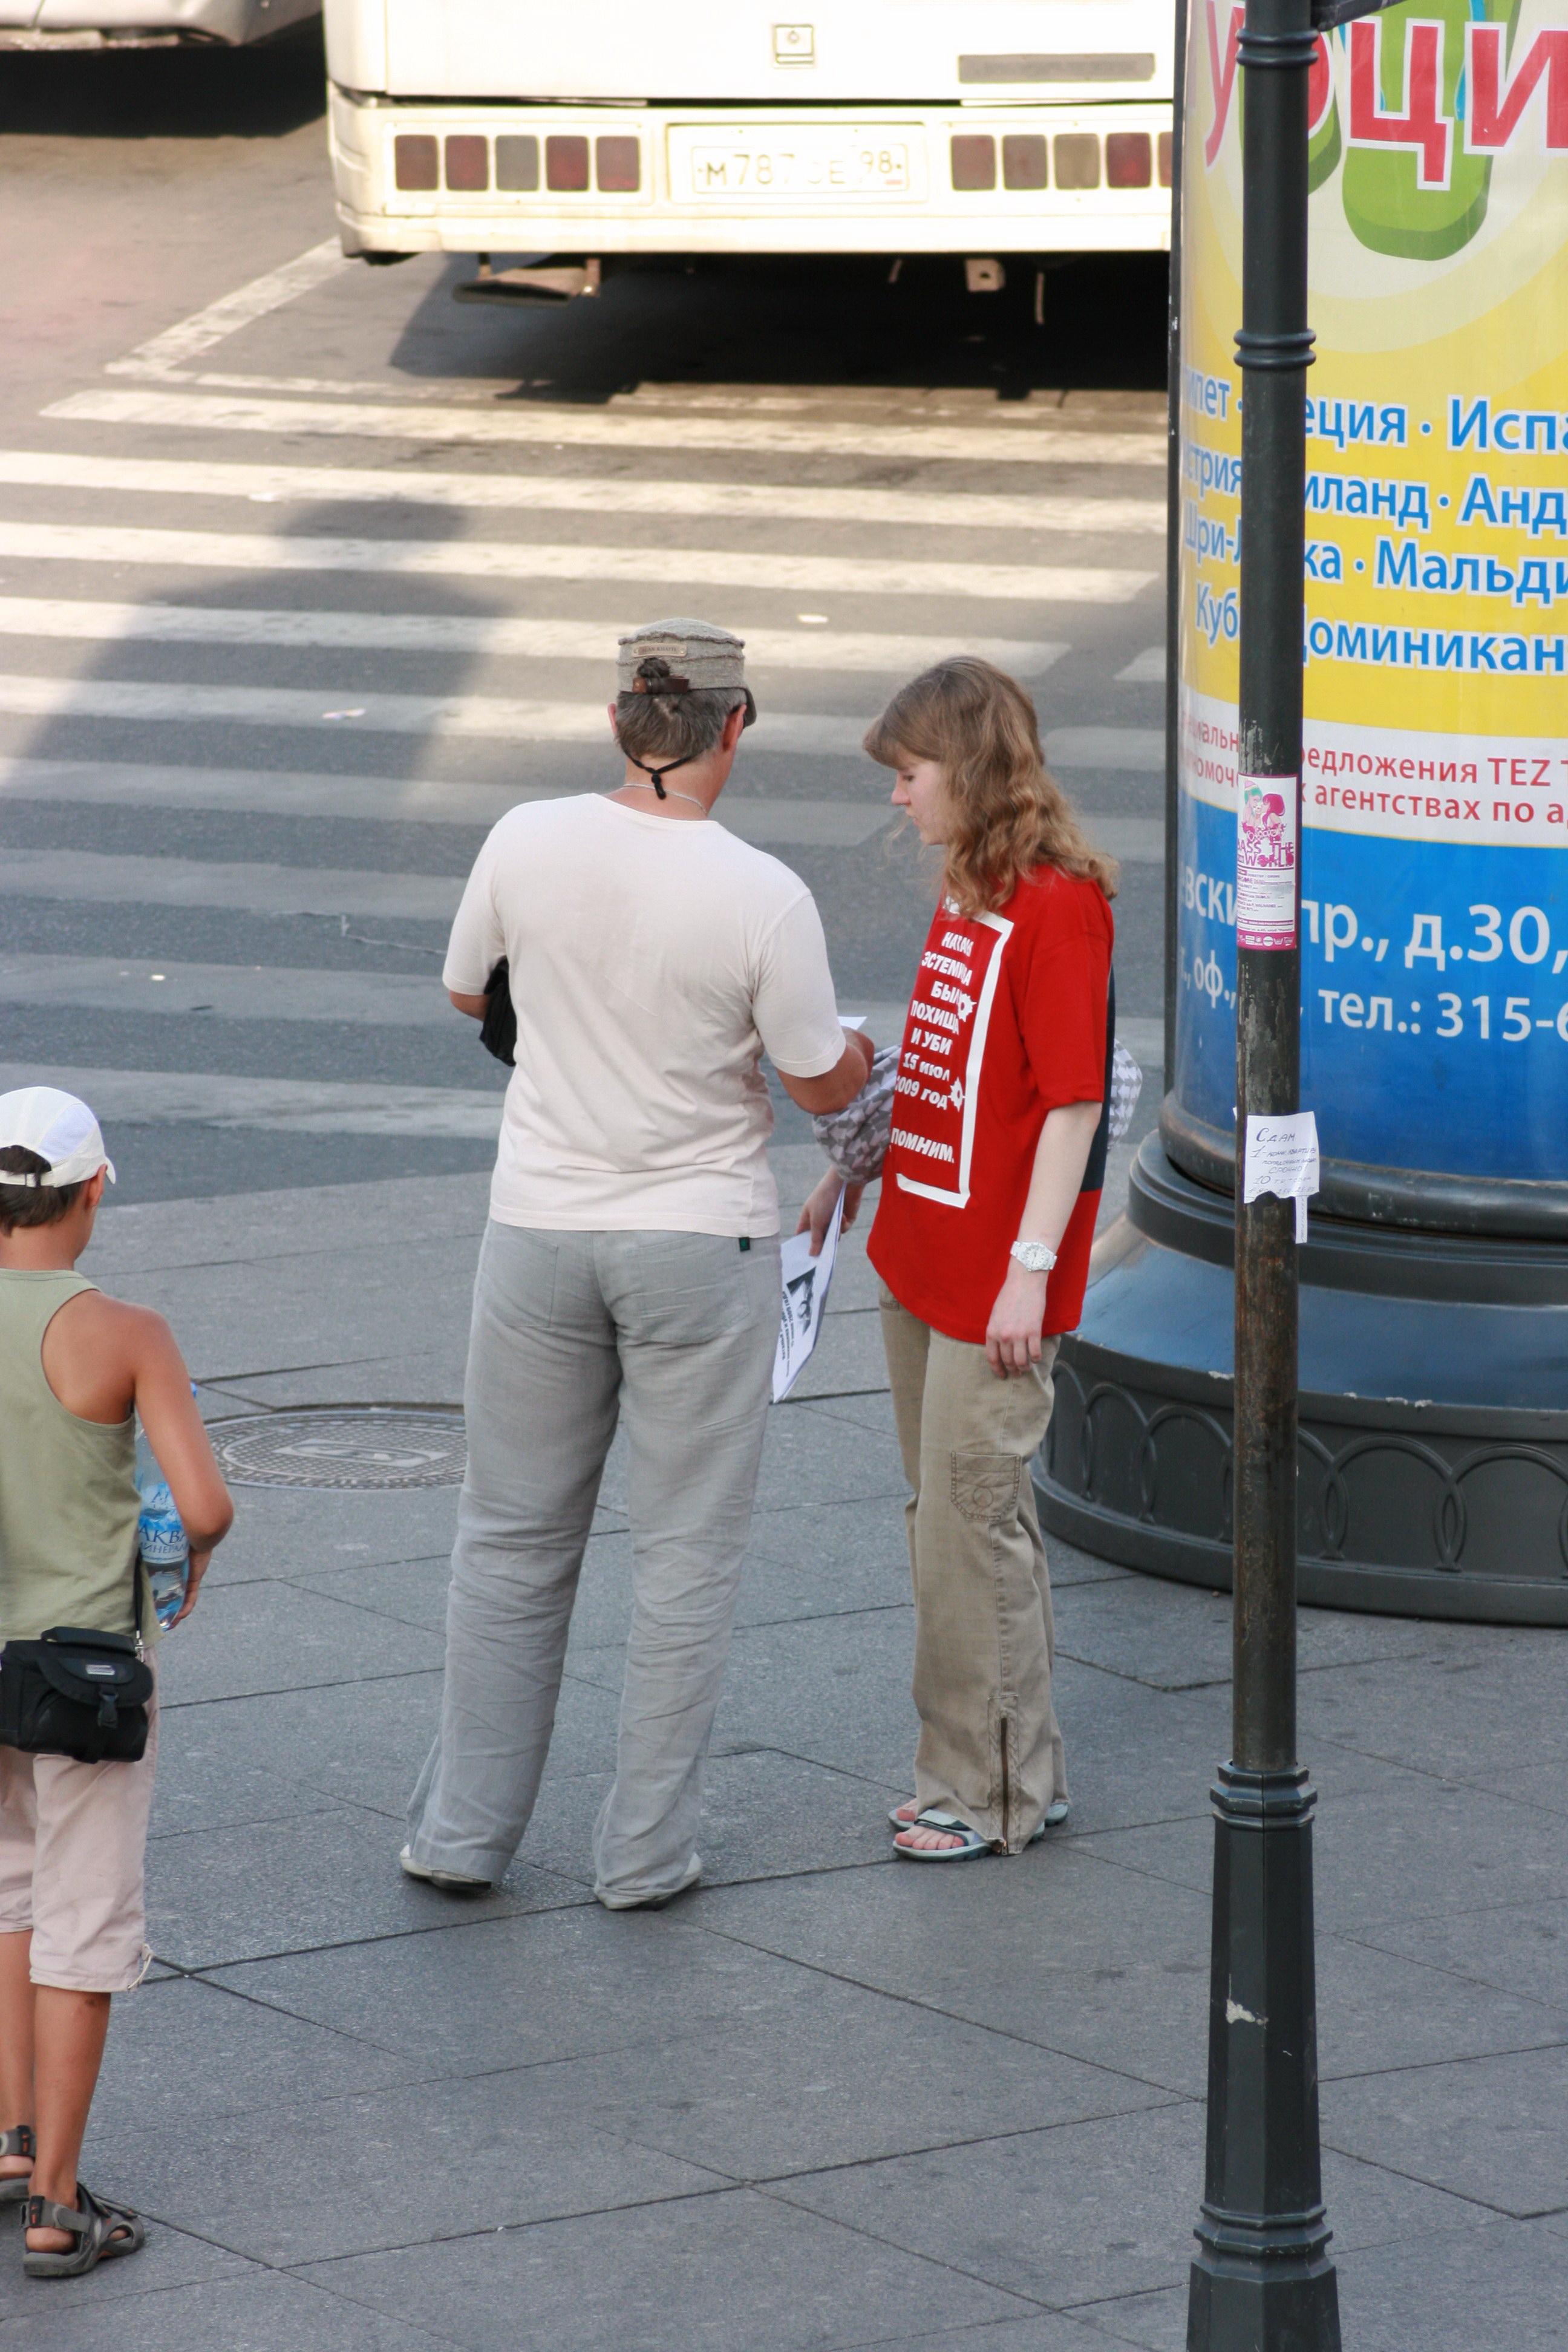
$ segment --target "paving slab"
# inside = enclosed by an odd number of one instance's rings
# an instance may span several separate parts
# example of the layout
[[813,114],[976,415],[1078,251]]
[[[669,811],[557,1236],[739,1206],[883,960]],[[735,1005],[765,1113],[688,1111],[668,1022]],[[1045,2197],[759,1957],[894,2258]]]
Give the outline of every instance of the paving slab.
[[934,2328],[1032,2315],[1026,2302],[965,2276],[948,2261],[910,2256],[765,2194],[743,2189],[722,2195],[433,2243],[311,2269],[303,2275],[382,2312],[441,2330],[468,2352],[517,2352],[519,2313],[525,2312],[531,2339],[558,2352],[603,2352],[605,2345],[632,2344],[644,2352],[842,2352],[868,2345],[897,2346]]
[[729,1937],[901,1997],[935,2014],[961,2018],[1091,2063],[1114,2067],[1155,2090],[1199,2095],[1205,2078],[1209,1912],[1207,1901],[1179,1886],[1106,1868],[1055,1835],[1022,1856],[954,1870],[931,1870],[900,1862],[876,1875],[828,1875],[702,1893],[694,1915]]
[[97,2156],[100,2172],[174,2225],[271,2267],[289,2267],[407,2243],[412,2223],[420,2240],[436,2240],[683,2197],[730,2185],[711,2172],[598,2127],[559,2097],[541,2099],[533,2070],[477,2077],[413,2080],[375,2089],[273,2100],[257,2124],[241,2116],[194,2119],[180,2131],[130,2130],[103,2134]]
[[[875,1278],[852,1235],[837,1278],[815,1385],[768,1417],[758,1509],[708,1786],[703,1886],[662,1913],[605,1914],[591,1899],[591,1827],[612,1767],[632,1582],[624,1442],[612,1446],[585,1558],[550,1766],[522,1852],[495,1895],[467,1906],[402,1878],[403,1808],[436,1725],[455,1488],[375,1495],[248,1489],[197,1617],[164,1647],[163,1759],[148,1884],[159,1979],[118,2005],[90,2147],[97,2174],[153,2216],[149,2252],[39,2306],[0,2263],[0,2340],[90,2352],[112,2298],[117,2342],[240,2352],[515,2348],[522,2312],[531,2352],[923,2346],[947,2352],[1180,2352],[1201,2172],[1213,1834],[1207,1789],[1230,1738],[1228,1603],[1051,1545],[1072,1814],[1029,1854],[942,1872],[893,1861],[885,1808],[910,1788],[911,1626],[900,1460],[876,1349]],[[1568,2211],[1518,2223],[1564,2198],[1568,1802],[1561,1797],[1565,1645],[1552,1634],[1301,1612],[1303,1749],[1319,1787],[1320,2015],[1329,2210],[1354,2352],[1555,2344]],[[208,1413],[349,1398],[457,1399],[485,1187],[468,1176],[170,1205],[109,1226],[123,1286],[166,1305],[205,1355]]]
[[1368,1945],[1384,1953],[1408,1953],[1468,1983],[1500,1989],[1548,2006],[1557,2017],[1568,2016],[1568,1902],[1557,1900],[1496,1906],[1411,1924],[1373,1927],[1363,1931]]
[[[1121,2116],[1096,2119],[1072,2131],[1036,2130],[795,2180],[778,2191],[886,2242],[916,2249],[926,2243],[934,2213],[967,2271],[1055,2307],[1089,2305],[1177,2285],[1185,2275],[1205,2159],[1202,2105],[1184,2101]],[[1464,2226],[1476,2217],[1458,2200],[1370,2167],[1339,2163],[1324,2175],[1340,2245]]]
[[440,1673],[444,1652],[440,1636],[285,1582],[258,1580],[203,1592],[190,1619],[158,1645],[162,1703],[172,1708],[192,1704],[395,1678],[423,1672]]
[[[447,2352],[461,2341],[435,2325],[417,2325],[347,2300],[331,2288],[231,2261],[220,2274],[203,2282],[113,2299],[113,2340],[118,2352],[281,2352],[281,2347],[310,2347],[310,2352]],[[72,2284],[41,2310],[31,2298],[22,2315],[0,2320],[0,2346],[35,2352],[81,2352],[84,2345],[102,2345],[101,2323],[83,2322],[100,2305],[78,2305],[84,2287]],[[141,2265],[146,2256],[138,2256],[135,2264],[111,2264],[90,2281]]]
[[1568,2263],[1563,2261],[1563,2242],[1540,2223],[1497,2222],[1488,2228],[1431,2237],[1418,2235],[1347,2256],[1341,2270],[1341,2305],[1344,2342],[1364,2352],[1476,2352],[1483,2345],[1505,2352],[1558,2352],[1568,2338]]
[[1568,2211],[1568,2041],[1552,2049],[1480,2056],[1459,2062],[1411,2068],[1323,2085],[1323,2132],[1328,2143],[1514,2218]]
[[[160,1840],[148,1857],[147,1940],[160,1958],[179,1969],[212,1968],[263,1954],[415,1932],[434,1923],[433,1893],[405,1878],[395,1861],[400,1836],[385,1817],[338,1805],[300,1820],[256,1822]],[[585,1888],[518,1863],[483,1906],[503,1911],[535,1910],[588,1899]]]
[[[1568,1843],[1553,1817],[1473,1788],[1442,1784],[1426,1774],[1405,1771],[1373,1758],[1346,1757],[1321,1745],[1308,1757],[1321,1796],[1314,1828],[1314,1873],[1319,1926],[1357,1934],[1386,1923],[1491,1908],[1568,1892]],[[1212,1832],[1194,1816],[1179,1830],[1109,1832],[1098,1846],[1107,1859],[1205,1887],[1212,1875]]]
[[[897,1790],[770,1748],[716,1753],[709,1761],[700,1849],[705,1887],[795,1875],[805,1871],[893,1867],[887,1812]],[[574,1776],[552,1771],[545,1780],[520,1853],[525,1864],[593,1885],[592,1836],[596,1814],[612,1781],[607,1769]]]

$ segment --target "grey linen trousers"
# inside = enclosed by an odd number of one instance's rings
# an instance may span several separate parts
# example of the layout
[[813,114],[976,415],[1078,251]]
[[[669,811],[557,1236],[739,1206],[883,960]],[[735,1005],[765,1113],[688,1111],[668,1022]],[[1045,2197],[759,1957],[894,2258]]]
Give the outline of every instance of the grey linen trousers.
[[1029,1465],[1047,1433],[1054,1396],[1052,1373],[1059,1341],[1045,1339],[1040,1361],[1026,1373],[1001,1380],[991,1370],[984,1347],[949,1339],[908,1312],[883,1286],[880,1294],[882,1328],[903,1467],[911,1490],[907,1520],[916,1615],[913,1696],[921,1724],[915,1759],[915,1794],[921,1805],[952,1811],[1002,1851],[1016,1853],[1028,1843],[1050,1804],[1068,1796],[1064,1746],[1053,1706],[1054,1625],[1048,1567],[1035,1506]]
[[540,1231],[491,1223],[486,1228],[476,1282],[465,1397],[468,1448],[448,1598],[442,1726],[409,1805],[411,1853],[419,1864],[494,1880],[503,1874],[527,1829],[549,1748],[576,1587],[603,1470],[619,1419],[626,1432],[633,1605],[614,1780],[595,1829],[595,1894],[611,1908],[659,1900],[695,1881],[703,1769],[727,1657],[757,1474],[780,1317],[779,1242],[672,1232]]

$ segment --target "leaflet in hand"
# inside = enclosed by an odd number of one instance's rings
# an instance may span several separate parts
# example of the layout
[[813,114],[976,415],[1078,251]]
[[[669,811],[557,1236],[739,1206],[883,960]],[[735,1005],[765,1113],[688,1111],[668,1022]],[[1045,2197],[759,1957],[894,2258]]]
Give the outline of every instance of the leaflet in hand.
[[784,1241],[781,1252],[783,1291],[782,1315],[773,1381],[773,1402],[781,1402],[789,1392],[816,1345],[832,1276],[843,1215],[844,1195],[841,1192],[819,1255],[811,1256],[811,1233],[800,1233]]

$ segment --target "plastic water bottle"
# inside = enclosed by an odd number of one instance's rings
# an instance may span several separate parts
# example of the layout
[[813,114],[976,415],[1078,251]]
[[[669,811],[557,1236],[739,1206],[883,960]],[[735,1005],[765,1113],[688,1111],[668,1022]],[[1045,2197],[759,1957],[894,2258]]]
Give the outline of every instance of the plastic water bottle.
[[139,1425],[136,1444],[136,1476],[140,1492],[139,1546],[147,1574],[154,1611],[160,1625],[167,1628],[184,1604],[189,1570],[189,1548],[184,1529],[169,1486]]

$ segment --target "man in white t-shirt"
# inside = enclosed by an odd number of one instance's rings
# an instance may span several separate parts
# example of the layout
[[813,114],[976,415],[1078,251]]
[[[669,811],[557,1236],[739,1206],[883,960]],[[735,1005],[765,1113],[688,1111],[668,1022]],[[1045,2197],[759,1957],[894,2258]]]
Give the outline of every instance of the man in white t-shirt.
[[773,1122],[759,1060],[765,1048],[791,1097],[812,1114],[842,1108],[865,1083],[869,1042],[841,1028],[817,908],[799,877],[710,819],[753,711],[740,639],[702,623],[676,619],[622,637],[612,722],[626,770],[618,791],[521,804],[500,820],[479,854],[455,923],[443,979],[458,1011],[483,1020],[493,968],[505,956],[518,1035],[476,1285],[466,1390],[469,1458],[453,1558],[442,1726],[412,1801],[404,1869],[451,1893],[482,1892],[504,1873],[527,1827],[548,1750],[575,1589],[605,1456],[619,1420],[627,1433],[634,1598],[615,1779],[595,1827],[595,1893],[610,1908],[662,1903],[697,1880],[702,1769],[721,1682],[752,1502],[780,1315],[779,1208],[765,1147]]

